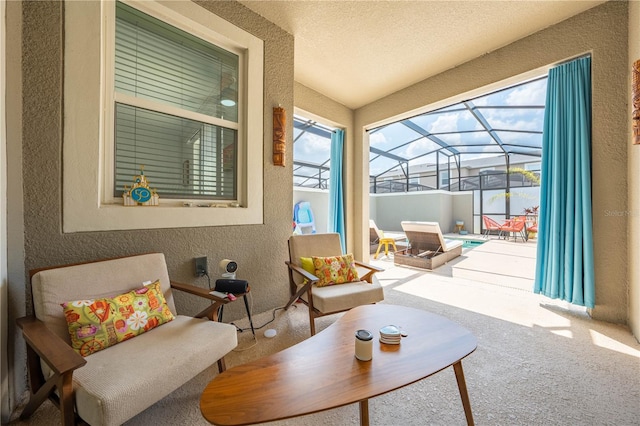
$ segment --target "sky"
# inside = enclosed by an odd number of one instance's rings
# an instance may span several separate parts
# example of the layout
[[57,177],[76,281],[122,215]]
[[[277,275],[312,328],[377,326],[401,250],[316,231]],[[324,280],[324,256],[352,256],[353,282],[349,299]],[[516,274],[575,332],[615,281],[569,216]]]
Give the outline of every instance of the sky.
[[[418,164],[435,163],[436,154],[424,155],[441,148],[439,144],[421,134],[420,129],[435,136],[443,143],[450,146],[449,154],[471,152],[462,156],[462,161],[481,157],[488,154],[503,155],[502,150],[469,108],[476,107],[475,112],[486,120],[486,124],[502,142],[506,150],[516,153],[541,153],[542,133],[543,126],[547,79],[541,78],[514,86],[430,112],[408,119],[411,126],[417,126],[418,132],[399,121],[370,132],[369,137],[370,146],[409,160],[410,167]],[[306,132],[294,143],[294,161],[303,161],[321,165],[330,158],[330,139]],[[399,161],[370,153],[370,175],[377,175],[397,166]],[[294,129],[294,139],[301,133],[300,129]],[[447,162],[446,156],[440,155],[440,162]],[[312,173],[310,169],[300,173]]]

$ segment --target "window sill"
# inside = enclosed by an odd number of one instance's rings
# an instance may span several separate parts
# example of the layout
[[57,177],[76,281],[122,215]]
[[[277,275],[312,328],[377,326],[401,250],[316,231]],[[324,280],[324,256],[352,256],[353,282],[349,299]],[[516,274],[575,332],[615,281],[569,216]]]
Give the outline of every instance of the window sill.
[[103,205],[90,212],[80,208],[67,210],[64,233],[99,231],[146,229],[173,228],[259,224],[263,224],[262,209],[238,207],[234,208],[208,207],[162,206],[139,206]]

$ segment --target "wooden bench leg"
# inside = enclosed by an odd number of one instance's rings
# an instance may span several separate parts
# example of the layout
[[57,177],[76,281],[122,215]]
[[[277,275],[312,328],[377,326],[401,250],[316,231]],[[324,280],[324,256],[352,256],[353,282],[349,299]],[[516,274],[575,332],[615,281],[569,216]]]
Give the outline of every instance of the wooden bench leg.
[[27,420],[35,411],[57,388],[60,394],[59,405],[62,425],[75,425],[75,412],[72,373],[60,375],[55,375],[48,380],[36,393],[32,395],[30,399],[20,415],[20,420]]
[[61,418],[64,425],[75,425],[75,411],[74,413],[75,404],[73,390],[73,385],[72,374],[66,374],[61,377],[59,388],[60,394],[61,394],[60,401]]
[[473,426],[474,424],[472,413],[465,380],[462,366],[461,361],[459,361],[453,365],[458,386],[468,426]]

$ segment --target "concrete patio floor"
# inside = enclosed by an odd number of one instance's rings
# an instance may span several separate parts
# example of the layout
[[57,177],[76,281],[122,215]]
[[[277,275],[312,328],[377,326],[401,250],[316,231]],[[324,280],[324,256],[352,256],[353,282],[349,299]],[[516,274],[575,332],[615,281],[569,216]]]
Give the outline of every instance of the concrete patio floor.
[[[484,243],[470,248],[464,248],[461,256],[432,271],[424,269],[394,265],[392,253],[387,256],[382,255],[376,260],[371,257],[371,263],[387,270],[391,268],[398,268],[410,270],[414,273],[419,272],[457,279],[473,281],[532,292],[535,273],[536,260],[537,240],[530,240],[526,242],[500,239],[493,237],[485,239],[477,235],[467,235],[463,239],[471,240],[484,241]],[[461,239],[459,234],[447,234],[443,237],[448,239],[452,238]]]

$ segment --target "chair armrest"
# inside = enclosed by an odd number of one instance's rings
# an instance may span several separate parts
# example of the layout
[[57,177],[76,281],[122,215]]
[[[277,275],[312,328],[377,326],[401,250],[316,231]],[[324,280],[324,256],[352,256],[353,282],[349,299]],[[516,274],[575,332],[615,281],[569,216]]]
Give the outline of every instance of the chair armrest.
[[[196,318],[207,318],[210,320],[218,322],[221,318],[220,311],[221,307],[230,302],[231,300],[227,298],[223,298],[210,294],[210,290],[192,285],[178,282],[170,281],[171,288],[174,289],[186,292],[186,293],[201,297],[212,301],[211,305],[193,316]],[[236,296],[245,295],[246,293],[236,294]]]
[[32,316],[18,318],[16,321],[17,325],[21,328],[24,338],[27,343],[47,364],[55,373],[62,375],[85,365],[87,361],[62,339],[57,335],[48,329],[43,322]]
[[362,267],[369,270],[366,274],[360,277],[360,279],[369,283],[372,283],[372,278],[374,273],[384,271],[384,269],[356,260],[354,262],[357,266]]
[[380,272],[384,271],[384,269],[373,265],[356,260],[353,262],[358,266],[366,268],[374,272]]
[[[292,287],[292,296],[289,301],[286,305],[284,309],[286,310],[305,293],[308,293],[309,299],[312,303],[312,285],[318,282],[319,278],[312,274],[307,271],[303,268],[294,264],[290,261],[285,261],[285,263],[289,269],[289,276],[290,284]],[[305,278],[301,287],[295,288],[296,287],[293,281],[293,271],[299,274]],[[312,307],[313,305],[309,305]]]
[[289,261],[284,261],[291,270],[296,272],[301,275],[312,284],[313,284],[319,281],[319,278],[305,270],[305,269],[297,265],[296,265]]

